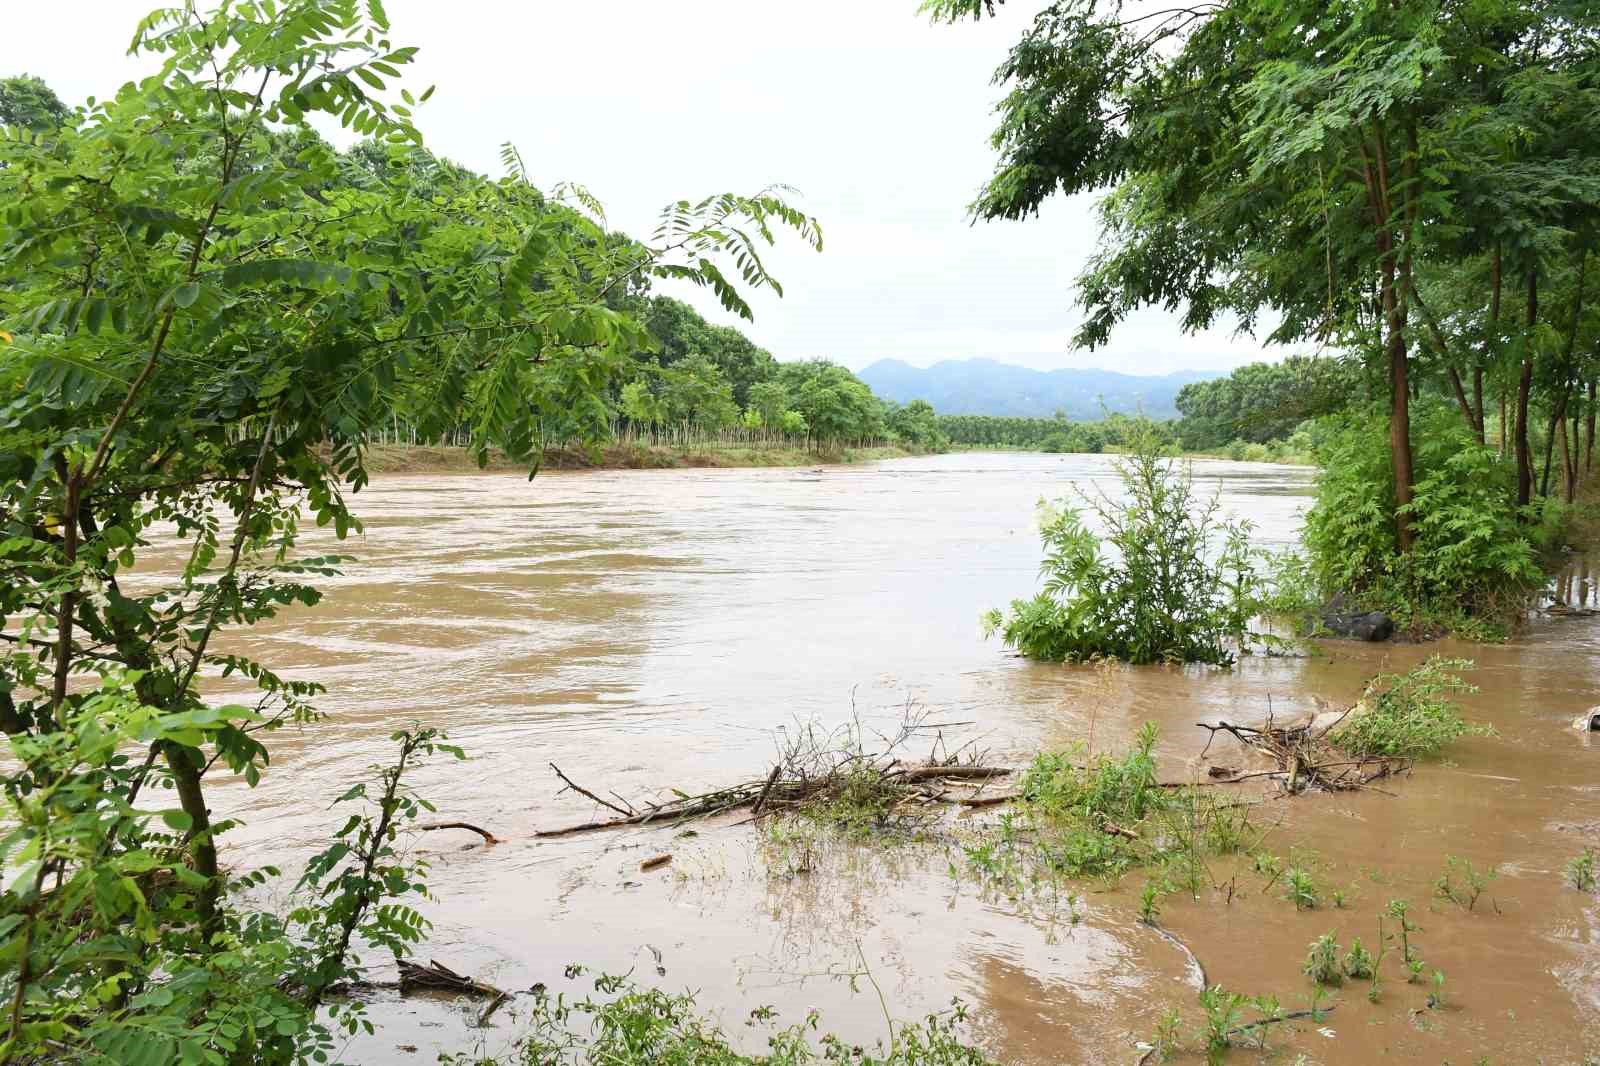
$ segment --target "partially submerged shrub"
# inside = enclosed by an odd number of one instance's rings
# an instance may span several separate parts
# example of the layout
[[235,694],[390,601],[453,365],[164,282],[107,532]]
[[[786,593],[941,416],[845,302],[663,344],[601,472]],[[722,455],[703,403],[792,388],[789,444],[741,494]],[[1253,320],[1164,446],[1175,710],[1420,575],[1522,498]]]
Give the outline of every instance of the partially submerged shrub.
[[1579,891],[1588,892],[1593,890],[1597,884],[1596,865],[1596,853],[1594,849],[1586,847],[1582,853],[1568,862],[1565,870],[1569,884]]
[[1460,717],[1449,695],[1477,691],[1454,671],[1471,668],[1472,661],[1435,656],[1404,674],[1379,675],[1369,683],[1360,706],[1327,736],[1330,741],[1343,750],[1356,757],[1381,756],[1416,758],[1433,755],[1463,736],[1493,735],[1492,727],[1469,724]]
[[1343,971],[1346,976],[1353,979],[1371,979],[1375,973],[1376,960],[1366,948],[1359,937],[1353,940],[1350,950],[1343,959]]
[[1285,875],[1285,898],[1294,903],[1297,910],[1316,909],[1320,902],[1320,898],[1313,874],[1306,868],[1298,866],[1288,868]]
[[1008,611],[992,610],[984,616],[986,634],[999,633],[1004,643],[1029,657],[1049,661],[1084,661],[1103,656],[1135,663],[1191,662],[1228,666],[1239,652],[1267,639],[1251,631],[1252,620],[1260,613],[1264,588],[1249,541],[1250,524],[1221,517],[1219,497],[1197,500],[1190,469],[1168,458],[1147,434],[1118,464],[1124,496],[1120,499],[1082,494],[1081,502],[1107,532],[1104,539],[1091,530],[1085,512],[1070,504],[1041,505],[1041,535],[1045,549],[1045,590],[1030,600],[1014,600]]
[[[947,1011],[928,1015],[922,1022],[894,1022],[890,1040],[865,1049],[832,1034],[817,1035],[821,1018],[813,1011],[801,1022],[781,1028],[771,1007],[752,1011],[748,1024],[768,1031],[766,1053],[749,1055],[738,1050],[733,1039],[698,1005],[693,995],[640,986],[625,977],[602,975],[594,979],[594,991],[574,1001],[536,989],[525,1032],[512,1059],[487,1059],[465,1055],[441,1057],[445,1066],[654,1066],[819,1066],[848,1063],[858,1066],[993,1066],[987,1055],[959,1038],[967,1014],[960,1004]],[[584,973],[580,967],[569,967],[569,977]]]
[[1140,917],[1152,922],[1159,911],[1160,893],[1178,889],[1197,892],[1207,877],[1206,856],[1241,852],[1254,845],[1256,834],[1248,819],[1248,808],[1202,788],[1167,788],[1157,782],[1153,749],[1158,735],[1154,724],[1144,725],[1133,748],[1120,756],[1100,755],[1087,760],[1081,751],[1041,753],[1023,775],[1016,807],[965,850],[970,865],[990,881],[1056,877],[1116,877],[1136,868],[1156,867],[1141,896]]
[[1345,972],[1340,961],[1338,944],[1331,932],[1321,936],[1310,945],[1306,959],[1303,965],[1303,972],[1319,985],[1338,985],[1342,983]]
[[1498,875],[1498,868],[1492,867],[1485,871],[1478,870],[1469,860],[1453,855],[1447,857],[1444,871],[1434,884],[1436,896],[1454,903],[1469,911],[1474,909],[1477,900],[1486,888]]

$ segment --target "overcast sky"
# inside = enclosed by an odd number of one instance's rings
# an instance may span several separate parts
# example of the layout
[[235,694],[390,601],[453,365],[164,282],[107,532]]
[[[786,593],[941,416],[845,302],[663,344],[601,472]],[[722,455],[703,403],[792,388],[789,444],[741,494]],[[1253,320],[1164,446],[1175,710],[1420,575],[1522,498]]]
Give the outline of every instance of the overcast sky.
[[[982,356],[1042,368],[1095,366],[1148,375],[1182,369],[1225,369],[1264,357],[1256,342],[1224,332],[1186,337],[1169,316],[1151,310],[1128,320],[1103,350],[1072,352],[1067,342],[1078,318],[1071,283],[1094,247],[1098,230],[1089,200],[1058,200],[1028,223],[971,223],[965,208],[992,168],[992,71],[1041,2],[1013,0],[997,20],[934,28],[915,13],[916,0],[694,0],[690,3],[630,0],[386,0],[397,43],[422,47],[407,86],[439,85],[418,118],[431,149],[481,171],[499,174],[498,145],[514,141],[541,185],[572,179],[604,201],[612,224],[636,235],[648,234],[663,203],[724,191],[750,192],[775,181],[797,187],[801,205],[823,223],[827,248],[818,256],[793,241],[767,258],[787,295],[757,299],[755,323],[741,324],[696,290],[681,293],[713,320],[738,325],[782,360],[826,356],[856,368],[889,356],[923,366],[944,359]],[[110,91],[140,70],[123,54],[133,26],[153,0],[71,0],[23,5],[12,0],[4,17],[8,42],[0,70],[41,75],[70,103]]]

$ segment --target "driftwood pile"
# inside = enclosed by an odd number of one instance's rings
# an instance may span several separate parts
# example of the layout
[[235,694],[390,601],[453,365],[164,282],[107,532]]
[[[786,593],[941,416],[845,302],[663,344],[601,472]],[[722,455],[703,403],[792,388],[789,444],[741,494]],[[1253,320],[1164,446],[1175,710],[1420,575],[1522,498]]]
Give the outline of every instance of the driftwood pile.
[[[970,723],[927,723],[925,714],[909,712],[896,733],[868,738],[859,722],[827,733],[812,725],[800,725],[780,742],[779,758],[764,777],[694,795],[675,790],[668,800],[631,802],[611,792],[610,800],[575,782],[552,762],[551,769],[564,784],[562,791],[572,791],[613,812],[614,816],[536,832],[534,836],[545,839],[630,826],[661,825],[747,810],[752,819],[846,798],[867,796],[893,808],[944,803],[976,807],[1002,802],[1015,796],[987,794],[984,786],[1013,772],[1006,768],[984,764],[982,754],[966,746],[951,752],[945,748],[941,729]],[[934,740],[927,758],[908,760],[910,742],[932,733]]]
[[1224,720],[1215,725],[1196,723],[1197,727],[1209,730],[1212,734],[1200,756],[1203,761],[1218,733],[1227,733],[1248,749],[1267,755],[1276,768],[1249,774],[1211,768],[1211,775],[1226,784],[1254,778],[1275,779],[1285,794],[1292,795],[1310,790],[1346,791],[1370,788],[1375,781],[1410,770],[1410,759],[1378,756],[1352,757],[1327,738],[1352,714],[1363,712],[1361,703],[1340,712],[1320,714],[1299,723],[1279,727],[1270,714],[1261,728],[1230,724]]

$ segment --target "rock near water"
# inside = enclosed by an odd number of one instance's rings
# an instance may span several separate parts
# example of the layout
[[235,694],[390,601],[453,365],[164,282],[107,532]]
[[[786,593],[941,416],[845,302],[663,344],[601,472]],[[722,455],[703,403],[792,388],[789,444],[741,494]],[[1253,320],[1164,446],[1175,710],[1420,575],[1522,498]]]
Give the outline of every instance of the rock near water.
[[1353,610],[1342,595],[1337,595],[1324,608],[1320,616],[1321,627],[1333,636],[1372,642],[1386,641],[1392,637],[1395,629],[1392,619],[1383,612]]

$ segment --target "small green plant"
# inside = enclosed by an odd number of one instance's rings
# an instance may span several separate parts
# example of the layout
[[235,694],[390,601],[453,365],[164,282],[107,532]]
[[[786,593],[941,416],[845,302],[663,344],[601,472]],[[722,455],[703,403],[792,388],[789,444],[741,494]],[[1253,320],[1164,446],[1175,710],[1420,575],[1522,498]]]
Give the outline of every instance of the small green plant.
[[1162,891],[1162,886],[1158,880],[1152,877],[1147,879],[1141,893],[1140,910],[1139,915],[1142,922],[1151,925],[1155,924],[1160,912],[1160,902]]
[[1354,979],[1374,979],[1376,970],[1376,961],[1358,936],[1352,942],[1349,952],[1345,955],[1342,966],[1345,976]]
[[1181,1016],[1177,1008],[1170,1008],[1158,1019],[1150,1053],[1156,1061],[1169,1061],[1175,1052],[1182,1048],[1180,1032]]
[[1420,927],[1411,922],[1409,918],[1409,903],[1401,899],[1394,899],[1389,902],[1385,913],[1398,923],[1398,933],[1402,954],[1402,961],[1407,971],[1409,982],[1414,983],[1421,979],[1424,964],[1410,939],[1411,934],[1420,931]]
[[1457,856],[1447,856],[1444,873],[1434,883],[1435,896],[1449,901],[1471,912],[1485,888],[1498,876],[1498,868],[1492,867],[1485,871],[1480,871],[1469,861]]
[[1252,835],[1248,808],[1243,803],[1213,803],[1204,820],[1204,844],[1217,855],[1232,855],[1244,850]]
[[1575,889],[1582,892],[1592,892],[1597,884],[1596,867],[1596,851],[1592,848],[1586,847],[1580,855],[1570,860],[1565,868],[1568,882]]
[[1283,876],[1284,868],[1283,859],[1266,851],[1258,851],[1252,857],[1252,863],[1254,871],[1263,878],[1265,883],[1263,892],[1267,891]]
[[1200,1034],[1209,1064],[1221,1063],[1231,1045],[1233,1037],[1241,1025],[1245,1008],[1250,1004],[1250,997],[1229,991],[1220,985],[1213,985],[1199,992],[1199,1001],[1205,1016],[1204,1026]]
[[1321,936],[1311,944],[1303,966],[1303,972],[1319,985],[1338,985],[1342,983],[1345,971],[1341,966],[1339,955],[1339,946],[1332,931]]
[[1454,671],[1471,669],[1472,661],[1434,656],[1406,673],[1381,675],[1370,681],[1361,703],[1328,737],[1333,744],[1355,757],[1392,757],[1412,759],[1434,755],[1460,737],[1493,735],[1492,727],[1469,724],[1460,717],[1450,695],[1477,691]]
[[1313,874],[1306,867],[1294,866],[1287,870],[1285,876],[1285,898],[1295,904],[1297,910],[1315,909],[1319,905],[1320,899]]
[[1426,1001],[1426,1006],[1430,1009],[1437,1009],[1445,1006],[1445,995],[1444,991],[1445,975],[1439,969],[1433,969],[1431,979],[1431,989]]

